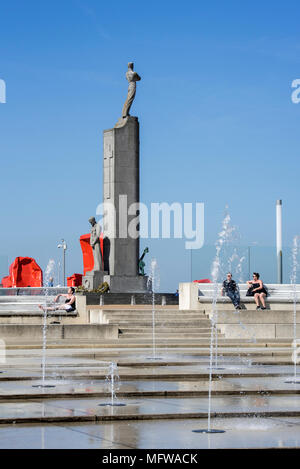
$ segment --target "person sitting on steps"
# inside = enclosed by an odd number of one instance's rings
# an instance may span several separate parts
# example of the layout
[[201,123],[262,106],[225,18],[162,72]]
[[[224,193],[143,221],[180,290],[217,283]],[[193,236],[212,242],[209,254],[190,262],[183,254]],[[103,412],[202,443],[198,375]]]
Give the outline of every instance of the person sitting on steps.
[[74,294],[75,293],[75,289],[73,287],[69,287],[68,292],[67,294],[59,294],[55,297],[54,302],[55,304],[61,296],[66,297],[65,304],[59,304],[55,306],[49,307],[45,307],[41,305],[38,305],[39,308],[44,311],[49,311],[64,310],[67,312],[71,312],[75,311],[76,307],[76,298]]
[[232,274],[228,271],[226,280],[223,281],[223,286],[221,292],[222,296],[224,296],[224,292],[230,298],[236,310],[237,309],[241,309],[240,302],[240,296],[237,284],[236,283],[232,278]]
[[[255,272],[253,274],[253,280],[246,281],[249,286],[249,288],[247,292],[247,296],[254,296],[255,301],[256,305],[256,310],[260,309],[264,310],[266,309],[265,300],[266,295],[267,297],[267,292],[260,277],[259,273]],[[261,303],[262,306],[260,306],[260,301]]]

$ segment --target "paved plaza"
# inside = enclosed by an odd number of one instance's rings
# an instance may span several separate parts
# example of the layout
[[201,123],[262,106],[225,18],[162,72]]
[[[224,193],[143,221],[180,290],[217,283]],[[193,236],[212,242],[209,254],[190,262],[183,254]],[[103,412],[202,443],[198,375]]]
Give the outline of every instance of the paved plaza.
[[[290,384],[294,369],[291,359],[290,343],[242,343],[232,346],[219,345],[217,369],[213,370],[212,381],[211,425],[213,429],[223,429],[226,433],[216,434],[199,434],[192,431],[207,428],[209,362],[208,345],[200,347],[166,347],[164,341],[160,339],[154,360],[150,344],[137,348],[123,348],[110,344],[67,344],[52,341],[48,342],[45,386],[41,388],[41,350],[36,343],[28,342],[17,347],[8,344],[6,363],[0,366],[0,448],[97,448],[101,449],[160,448],[216,448],[298,447],[300,443],[300,413],[299,404],[300,384]],[[114,406],[111,406],[111,382],[109,378],[111,362],[116,363]]]

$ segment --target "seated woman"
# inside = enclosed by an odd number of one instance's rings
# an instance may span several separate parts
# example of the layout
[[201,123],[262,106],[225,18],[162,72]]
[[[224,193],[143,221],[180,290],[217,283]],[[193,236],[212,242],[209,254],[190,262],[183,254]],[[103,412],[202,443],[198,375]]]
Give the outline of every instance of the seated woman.
[[76,298],[74,294],[75,293],[75,289],[73,287],[69,287],[68,292],[67,294],[60,294],[55,297],[54,302],[55,304],[61,296],[66,298],[65,303],[63,304],[59,304],[55,306],[51,307],[43,307],[42,305],[38,305],[38,307],[44,311],[46,310],[49,311],[64,310],[67,312],[71,312],[75,311],[76,307]]
[[[254,296],[255,301],[257,306],[257,310],[261,309],[264,310],[266,309],[265,302],[265,297],[267,296],[267,292],[260,277],[259,273],[254,272],[253,275],[253,280],[246,281],[249,286],[248,293],[247,291],[247,296]],[[260,301],[261,303],[262,306],[260,306]]]

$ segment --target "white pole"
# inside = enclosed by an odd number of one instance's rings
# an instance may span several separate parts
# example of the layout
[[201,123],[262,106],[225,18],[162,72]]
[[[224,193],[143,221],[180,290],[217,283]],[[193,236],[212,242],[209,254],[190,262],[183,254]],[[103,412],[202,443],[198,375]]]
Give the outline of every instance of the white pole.
[[276,205],[276,241],[277,263],[277,279],[279,284],[282,284],[282,200],[277,200]]
[[65,248],[63,245],[63,286],[65,286]]
[[65,259],[66,255],[67,245],[64,239],[62,239],[62,243],[58,244],[57,247],[63,249],[63,283],[62,281],[64,287],[65,285]]
[[61,271],[60,273],[61,269],[61,263],[62,262],[58,261],[58,284],[60,287],[60,275]]
[[62,245],[63,249],[63,286],[66,286],[66,255],[67,245],[64,239],[63,241],[62,239],[63,243]]

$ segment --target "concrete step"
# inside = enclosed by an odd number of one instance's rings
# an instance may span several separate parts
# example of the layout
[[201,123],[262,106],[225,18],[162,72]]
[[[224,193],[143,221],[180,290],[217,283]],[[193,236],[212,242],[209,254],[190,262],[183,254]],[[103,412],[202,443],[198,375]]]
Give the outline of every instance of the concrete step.
[[[177,330],[182,329],[188,328],[191,332],[196,329],[203,330],[211,330],[210,323],[203,326],[198,323],[188,323],[184,322],[178,323],[174,322],[166,323],[158,321],[155,321],[155,327],[167,330],[168,329],[172,328]],[[125,322],[120,322],[116,323],[119,327],[128,329],[133,330],[139,329],[144,330],[149,329],[147,328],[152,328],[152,322],[140,322],[132,324],[124,321]],[[109,324],[114,324],[113,322],[109,322]]]
[[[130,314],[132,313],[137,314],[148,313],[152,313],[153,309],[154,308],[147,308],[141,309],[129,308],[124,310],[120,309],[109,309],[101,308],[99,305],[99,308],[95,307],[91,308],[87,307],[88,309],[100,309],[104,312],[102,313],[107,313],[116,314],[114,313],[123,314]],[[195,310],[187,311],[176,309],[166,309],[168,310],[155,308],[154,311],[161,314],[165,313],[166,314],[188,314],[192,313],[197,314],[204,314],[204,308],[202,312],[202,310]]]
[[[0,326],[9,325],[20,325],[20,324],[28,326],[34,325],[38,325],[42,327],[44,322],[44,318],[37,316],[27,316],[19,315],[17,316],[10,316],[0,317]],[[63,315],[57,314],[59,315],[48,317],[47,320],[47,324],[51,324],[55,322],[59,322],[61,324],[78,324],[80,321],[77,314],[73,315]]]
[[[287,348],[291,355],[291,340],[281,339],[274,339],[257,341],[255,342],[249,339],[226,339],[225,337],[221,337],[221,334],[218,334],[219,339],[219,345],[222,347],[229,347],[234,344],[238,347],[250,347],[248,348],[256,347],[269,348],[275,347],[278,348],[283,347]],[[190,340],[183,339],[179,338],[180,339],[174,339],[174,343],[183,344],[189,344],[193,343],[195,347],[202,347],[203,344],[210,345],[210,340],[206,338],[200,339],[199,338],[199,342]],[[128,344],[129,342],[134,349],[135,344],[151,343],[152,340],[149,339],[143,339],[140,335],[134,342],[128,337]],[[150,338],[152,339],[152,334]]]
[[[80,350],[88,350],[93,349],[94,352],[105,353],[119,352],[121,350],[125,350],[131,353],[135,350],[150,349],[153,347],[153,343],[152,338],[147,340],[135,339],[135,340],[123,338],[115,340],[103,340],[105,339],[92,340],[76,339],[76,341],[68,339],[61,339],[49,340],[47,343],[47,349],[64,351],[69,349]],[[283,342],[273,343],[262,342],[252,343],[247,340],[229,341],[220,337],[219,344],[219,353],[224,356],[264,357],[291,357],[291,349],[289,344]],[[210,339],[197,339],[192,340],[166,339],[162,342],[157,342],[157,347],[163,350],[170,349],[178,351],[181,353],[189,354],[191,349],[195,349],[199,356],[208,356],[210,348]],[[6,350],[21,350],[41,350],[42,346],[42,340],[31,339],[21,339],[11,338],[6,341]]]
[[[169,316],[184,316],[184,317],[188,315],[194,316],[196,315],[200,317],[205,316],[205,312],[203,311],[186,311],[174,310],[176,311],[169,310],[165,311],[156,309],[155,308],[154,313],[157,314]],[[103,315],[104,314],[115,315],[132,315],[153,314],[153,309],[135,310],[128,309],[123,311],[119,310],[102,310]],[[93,308],[94,311],[97,308]],[[101,310],[101,308],[98,309]]]
[[105,312],[107,311],[102,312],[103,315],[111,317],[118,316],[122,317],[124,316],[133,317],[148,316],[152,316],[153,313],[157,316],[175,318],[183,318],[190,317],[201,318],[205,318],[206,316],[207,315],[201,312],[197,313],[198,312],[187,312],[183,313],[178,311],[174,312],[162,312],[155,310],[154,312],[144,310],[146,311],[135,312],[137,311],[117,312]]
[[[44,313],[38,307],[37,310],[15,311],[9,310],[11,311],[0,311],[0,320],[1,318],[10,317],[17,317],[21,316],[26,317],[39,317],[43,318],[44,317]],[[68,313],[64,310],[59,310],[57,311],[53,311],[47,312],[47,317],[68,316],[78,316],[78,315],[77,311],[70,312]]]
[[[153,307],[153,305],[149,305],[145,304],[146,305],[104,305],[100,307],[104,311],[111,311],[109,312],[118,311],[123,312],[130,311],[134,311],[138,312],[143,311],[152,311]],[[187,312],[192,311],[199,312],[199,310],[181,309],[180,311],[178,305],[173,306],[171,305],[164,306],[160,305],[155,305],[155,310],[163,312],[183,311]],[[96,308],[99,306],[93,305],[89,305],[86,307]]]
[[[205,338],[209,339],[210,337],[210,333],[190,333],[186,334],[181,332],[168,333],[168,332],[164,333],[160,332],[155,332],[155,334],[156,340],[175,339],[184,339],[184,338],[188,340],[200,338]],[[153,338],[152,333],[145,333],[141,334],[135,333],[125,333],[119,335],[120,340],[124,338],[129,339],[135,339],[139,338],[148,339]],[[221,334],[219,334],[219,337],[225,337]]]
[[[196,318],[198,317],[187,318],[177,317],[179,318],[165,317],[157,316],[155,315],[154,317],[156,321],[176,323],[184,323],[193,322],[201,324],[210,324],[210,322],[209,317],[205,318]],[[116,322],[123,321],[128,321],[134,323],[138,321],[139,322],[151,322],[152,324],[152,315],[150,316],[139,316],[135,317],[121,316],[110,317],[104,316],[105,319],[111,322],[112,321]]]
[[[159,327],[155,326],[155,329],[156,333],[175,333],[179,334],[183,332],[187,334],[190,333],[190,334],[197,333],[210,333],[211,329],[209,328],[196,328],[198,327],[193,328],[181,327],[177,328],[173,327],[165,328],[167,327]],[[140,328],[141,327],[120,327],[119,325],[119,329],[121,330],[123,334],[128,333],[141,333],[139,334],[150,333],[152,330],[152,326]]]
[[[201,321],[205,321],[209,320],[209,316],[185,315],[186,316],[180,315],[175,315],[177,316],[170,315],[166,315],[154,314],[155,318],[159,320],[167,320],[171,321],[176,320],[187,321],[194,320]],[[122,315],[116,315],[118,314],[113,315],[109,314],[109,315],[106,314],[102,316],[104,317],[108,320],[128,320],[132,321],[143,320],[152,320],[152,314],[144,314],[136,315],[132,314],[130,315],[126,314]]]
[[[137,314],[146,313],[151,313],[152,315],[152,308],[150,307],[141,308],[140,306],[136,307],[131,306],[127,308],[123,308],[115,307],[106,309],[106,307],[96,306],[94,305],[93,307],[87,306],[87,309],[100,310],[104,313],[113,313],[111,314],[117,313],[122,314],[126,313],[128,314],[133,313]],[[179,310],[178,307],[174,308],[160,308],[156,307],[154,312],[161,313],[165,313],[174,314],[178,313],[180,314],[185,313],[189,313],[204,314],[204,308],[202,312],[202,310]]]

